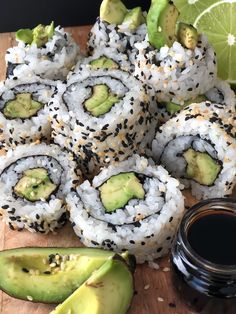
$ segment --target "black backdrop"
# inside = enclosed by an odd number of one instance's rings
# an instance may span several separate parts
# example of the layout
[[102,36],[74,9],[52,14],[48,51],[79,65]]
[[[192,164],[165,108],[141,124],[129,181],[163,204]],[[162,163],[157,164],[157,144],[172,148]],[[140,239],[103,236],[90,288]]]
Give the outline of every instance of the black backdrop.
[[[99,7],[102,0],[0,0],[1,5],[0,10],[0,32],[14,31],[20,28],[31,28],[40,23],[46,24],[53,20],[56,25],[68,26],[92,24],[94,23],[96,17],[99,13]],[[127,7],[130,8],[141,5],[144,10],[148,9],[151,0],[123,0]]]

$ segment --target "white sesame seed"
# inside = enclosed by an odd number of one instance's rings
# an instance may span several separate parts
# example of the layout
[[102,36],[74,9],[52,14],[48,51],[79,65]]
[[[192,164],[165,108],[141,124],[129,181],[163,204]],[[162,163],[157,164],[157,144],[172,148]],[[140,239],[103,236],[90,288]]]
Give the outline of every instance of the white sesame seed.
[[148,290],[150,287],[150,285],[148,284],[144,286],[144,290]]
[[55,262],[54,262],[50,264],[50,268],[51,266],[52,268],[57,266]]
[[27,298],[29,301],[33,301],[33,297],[31,296],[27,296]]
[[161,297],[159,297],[157,298],[158,302],[163,302],[165,300]]
[[163,272],[169,272],[170,270],[170,268],[169,267],[165,267],[163,270]]

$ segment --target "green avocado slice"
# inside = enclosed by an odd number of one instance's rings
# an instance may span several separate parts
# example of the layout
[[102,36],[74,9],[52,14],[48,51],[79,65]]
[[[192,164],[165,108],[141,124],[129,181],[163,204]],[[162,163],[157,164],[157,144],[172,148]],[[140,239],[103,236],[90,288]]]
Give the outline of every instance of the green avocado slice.
[[150,9],[149,9],[147,17],[147,26],[149,41],[155,48],[159,49],[165,45],[171,46],[176,38],[175,34],[177,19],[179,15],[179,12],[175,6],[172,1],[166,0],[152,0]]
[[51,179],[49,177],[47,170],[43,168],[32,168],[34,169],[30,169],[23,172],[23,176],[21,178],[17,183],[14,188],[14,192],[19,196],[24,198],[30,201],[37,201],[43,199],[48,199],[48,197],[54,192],[57,187],[56,185],[52,183]]
[[199,103],[207,100],[207,97],[204,95],[198,95],[198,96],[193,99],[192,99],[185,101],[183,105],[177,104],[173,102],[170,102],[164,103],[166,107],[167,112],[171,114],[171,115],[180,110],[193,103]]
[[85,107],[93,116],[97,117],[106,113],[110,110],[113,105],[119,101],[119,97],[115,95],[110,92],[108,86],[103,84],[99,84],[101,85],[96,85],[92,87],[92,97],[91,97],[84,102]]
[[112,212],[119,208],[124,207],[130,200],[135,198],[139,199],[143,199],[145,195],[145,191],[142,185],[136,175],[132,172],[127,172],[125,173],[121,173],[113,176],[104,183],[99,188],[101,200],[106,212]]
[[[4,291],[8,294],[14,297],[25,300],[31,300],[36,302],[49,303],[58,303],[62,302],[68,297],[86,280],[90,277],[93,272],[104,264],[108,259],[114,255],[113,252],[100,249],[90,248],[19,248],[17,249],[6,250],[0,252],[0,289]],[[133,271],[135,267],[135,258],[126,252],[121,254]]]
[[127,23],[128,24],[128,28],[133,31],[134,30],[136,30],[143,22],[143,17],[142,8],[140,7],[135,7],[126,14],[124,18],[123,23]]
[[95,69],[118,69],[119,67],[119,65],[113,60],[104,56],[101,56],[100,58],[93,60],[89,63],[92,68]]
[[52,23],[49,25],[43,26],[45,25],[40,24],[31,30],[32,29],[21,29],[16,32],[16,39],[22,41],[27,44],[36,44],[39,48],[46,44],[48,41],[53,35],[55,30],[54,26],[54,22],[50,22]]
[[208,153],[198,152],[191,148],[186,151],[185,151],[183,155],[187,163],[186,175],[188,179],[189,178],[190,178],[203,185],[209,186],[213,184],[217,177],[221,169],[221,167],[218,162],[211,157]]
[[39,102],[32,99],[32,94],[28,93],[19,93],[21,94],[17,94],[15,99],[7,102],[4,107],[3,112],[6,117],[12,119],[20,118],[24,119],[25,118],[29,118],[35,115],[40,109],[44,107],[44,104]]
[[118,25],[122,23],[126,14],[128,11],[122,1],[118,0],[103,0],[100,7],[100,16],[101,20],[105,21],[111,24],[115,24]]
[[125,314],[129,308],[133,295],[134,290],[133,277],[124,260],[120,256],[116,255],[113,257],[108,259],[98,270],[94,272],[88,280],[82,285],[63,303],[57,306],[55,310],[50,313],[52,314],[112,314]]

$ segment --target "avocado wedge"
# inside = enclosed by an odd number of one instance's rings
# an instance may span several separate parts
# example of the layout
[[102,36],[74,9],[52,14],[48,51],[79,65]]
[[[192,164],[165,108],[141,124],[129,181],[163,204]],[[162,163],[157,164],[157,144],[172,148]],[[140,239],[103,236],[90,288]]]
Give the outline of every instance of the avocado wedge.
[[50,313],[52,314],[125,314],[129,308],[132,298],[134,289],[133,282],[133,277],[124,260],[120,256],[116,255],[107,260],[98,270],[94,272],[88,280],[82,285],[63,303],[57,306],[55,310]]
[[103,0],[100,7],[100,16],[101,20],[105,21],[111,24],[115,24],[118,25],[122,23],[124,19],[126,14],[128,11],[122,1],[118,0]]
[[101,56],[100,58],[93,60],[89,63],[92,68],[95,69],[118,69],[119,67],[119,66],[115,61],[111,59],[106,57],[107,56]]
[[[58,303],[62,302],[68,297],[84,282],[89,278],[94,271],[100,267],[110,258],[115,254],[113,252],[100,249],[84,248],[20,248],[0,252],[0,289],[12,296],[20,299],[46,303]],[[126,252],[121,254],[134,271],[135,265],[135,258]]]
[[173,43],[176,37],[175,35],[177,19],[179,15],[179,12],[175,6],[172,1],[166,0],[152,0],[150,9],[149,9],[147,17],[147,27],[149,40],[151,44],[157,49],[159,49],[165,45],[170,47]]

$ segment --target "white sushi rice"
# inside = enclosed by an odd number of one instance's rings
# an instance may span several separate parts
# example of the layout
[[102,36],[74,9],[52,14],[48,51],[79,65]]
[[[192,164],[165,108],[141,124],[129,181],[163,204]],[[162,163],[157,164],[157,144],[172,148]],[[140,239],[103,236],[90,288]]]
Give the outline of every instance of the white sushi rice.
[[[153,158],[158,162],[165,166],[170,173],[184,184],[186,188],[190,187],[192,195],[199,199],[204,199],[218,197],[223,197],[232,193],[233,188],[236,182],[236,123],[235,117],[225,110],[224,105],[214,104],[210,102],[201,102],[203,103],[190,105],[174,116],[161,127],[152,143]],[[202,185],[192,179],[187,179],[185,174],[187,164],[182,154],[189,148],[193,148],[196,151],[206,153],[221,165],[221,169],[217,177],[211,186]]]
[[64,80],[72,67],[78,61],[79,55],[79,48],[78,46],[70,34],[64,31],[64,29],[59,26],[54,29],[55,31],[53,36],[43,47],[39,48],[35,45],[37,44],[27,45],[23,41],[18,41],[18,46],[8,49],[5,56],[6,63],[14,67],[13,73],[10,73],[10,76],[20,77],[25,76],[31,76],[32,73],[40,76],[43,78]]
[[[84,244],[90,247],[101,247],[119,252],[126,250],[135,255],[138,263],[142,263],[146,261],[150,261],[167,253],[170,247],[178,225],[184,211],[184,199],[180,191],[180,185],[178,181],[171,177],[163,167],[154,165],[152,161],[137,155],[135,155],[127,160],[110,166],[104,169],[93,179],[92,183],[86,181],[77,188],[77,193],[72,192],[67,197],[67,202],[69,206],[70,217],[74,230]],[[118,209],[114,212],[107,214],[101,202],[97,188],[112,176],[124,172],[133,172],[145,176],[143,187],[145,191],[145,199],[141,200],[134,199],[129,201],[127,205],[122,209]]]
[[[0,206],[0,212],[4,219],[11,229],[16,229],[20,230],[24,228],[32,232],[47,233],[59,228],[65,224],[67,218],[65,204],[65,196],[74,189],[81,179],[81,175],[79,171],[72,155],[64,150],[61,150],[59,146],[53,144],[49,145],[43,144],[32,144],[28,145],[18,145],[16,149],[9,149],[5,156],[1,156],[0,161],[0,187],[1,191]],[[24,171],[32,168],[42,168],[46,169],[52,182],[58,187],[50,196],[48,200],[42,199],[38,201],[32,202],[16,195],[12,190],[22,176]]]
[[216,79],[217,71],[215,54],[213,49],[209,44],[206,37],[201,35],[194,50],[186,49],[178,42],[174,42],[171,47],[165,46],[158,50],[154,50],[150,45],[147,37],[145,41],[134,45],[138,49],[138,53],[135,59],[135,70],[134,75],[138,77],[143,82],[150,85],[155,89],[156,97],[159,102],[167,102],[171,101],[178,104],[182,104],[186,100],[193,99],[199,95],[203,94],[213,87]]
[[[45,80],[35,76],[15,80],[9,79],[2,83],[0,87],[0,141],[5,143],[10,146],[14,147],[19,144],[24,144],[39,140],[49,140],[51,135],[51,130],[48,115],[47,106],[53,95],[55,93],[62,83],[58,81]],[[3,111],[7,102],[16,99],[16,95],[20,93],[31,93],[33,100],[40,102],[44,105],[37,113],[37,114],[31,117],[22,119],[20,118],[10,118],[5,116]]]
[[87,44],[89,53],[92,54],[97,50],[95,49],[103,47],[108,47],[116,49],[120,52],[124,52],[128,54],[132,51],[135,43],[140,42],[144,40],[147,32],[147,28],[145,23],[141,25],[135,30],[131,31],[125,24],[121,25],[110,24],[102,20],[98,17],[94,25],[91,30],[89,35],[89,39]]
[[[49,113],[51,120],[51,125],[53,130],[52,135],[54,139],[58,144],[67,148],[74,152],[80,159],[85,172],[93,175],[98,171],[101,166],[107,165],[115,161],[119,161],[123,160],[135,152],[142,151],[143,154],[146,147],[151,141],[155,134],[156,124],[150,104],[150,100],[145,85],[126,72],[118,70],[91,70],[85,66],[78,72],[71,75],[64,93],[55,95],[49,107]],[[107,85],[112,93],[120,97],[119,101],[113,105],[110,111],[97,117],[90,114],[83,105],[85,100],[92,96],[92,87],[98,84],[102,84]]]

